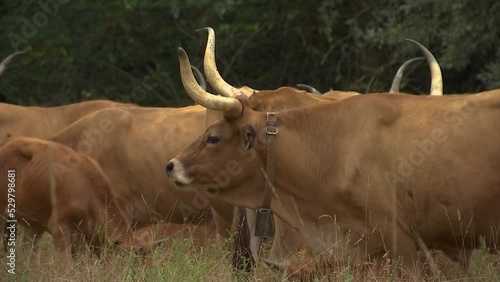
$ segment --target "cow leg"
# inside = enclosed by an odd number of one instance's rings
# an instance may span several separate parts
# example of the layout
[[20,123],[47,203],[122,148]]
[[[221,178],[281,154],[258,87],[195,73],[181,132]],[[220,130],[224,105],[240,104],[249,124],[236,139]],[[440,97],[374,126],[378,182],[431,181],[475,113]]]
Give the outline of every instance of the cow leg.
[[76,258],[78,255],[82,253],[84,247],[84,243],[83,241],[84,239],[81,233],[76,230],[72,230],[71,235],[70,233],[71,251],[72,258]]
[[304,246],[305,241],[301,234],[277,216],[274,216],[275,237],[274,237],[270,253],[271,260],[278,262],[282,262],[287,258],[301,250]]
[[22,233],[24,234],[22,238],[24,240],[28,240],[29,247],[30,247],[31,256],[31,260],[35,262],[35,263],[39,265],[41,261],[41,255],[40,246],[39,242],[43,235],[44,231],[45,230],[34,230],[26,228],[23,229],[26,229]]
[[28,244],[33,247],[31,248],[35,248],[38,246],[38,242],[41,236],[43,235],[44,231],[42,230],[34,230],[30,228],[23,228],[22,233],[22,237],[21,237],[23,245],[24,243]]
[[71,232],[70,227],[66,224],[59,222],[52,217],[49,221],[49,229],[51,234],[53,238],[54,245],[57,251],[63,254],[64,258],[64,263],[62,264],[68,265],[72,259],[71,246]]
[[[380,233],[379,235],[370,237],[367,242],[365,255],[367,255],[372,258],[377,258],[379,254],[385,250],[391,259],[393,265],[402,268],[405,272],[417,274],[421,273],[423,268],[422,262],[420,259],[416,240],[413,235],[397,225],[396,230],[389,226],[379,230],[374,230],[374,234]],[[359,248],[360,252],[360,257],[362,257],[363,248]]]
[[88,233],[86,236],[86,241],[90,249],[92,255],[94,255],[98,257],[102,257],[101,256],[103,249],[107,247],[105,242],[99,238],[98,234],[92,233]]
[[[423,269],[423,265],[419,258],[419,255],[415,238],[400,228],[397,233],[396,244],[397,249],[392,252],[392,257],[395,261],[399,260],[402,268],[411,273],[416,271],[420,273]],[[392,242],[389,242],[388,248],[392,248]]]

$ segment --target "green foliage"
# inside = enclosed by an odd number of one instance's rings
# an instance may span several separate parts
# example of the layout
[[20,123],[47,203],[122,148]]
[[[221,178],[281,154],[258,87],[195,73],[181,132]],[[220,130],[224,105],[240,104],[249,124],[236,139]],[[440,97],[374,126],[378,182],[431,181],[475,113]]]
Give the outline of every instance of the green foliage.
[[[201,67],[206,34],[194,30],[206,26],[215,27],[217,38],[217,61],[220,71],[228,82],[238,86],[245,85],[258,89],[272,89],[284,85],[307,83],[323,91],[330,88],[364,92],[387,91],[397,68],[407,59],[420,55],[417,48],[403,39],[410,38],[420,41],[432,51],[443,68],[445,93],[473,92],[500,87],[500,37],[500,3],[492,0],[478,1],[464,0],[364,1],[320,0],[308,1],[216,0],[158,1],[146,0],[76,1],[62,0],[22,1],[6,0],[0,3],[0,34],[5,38],[0,48],[0,56],[5,57],[17,49],[29,50],[28,54],[16,58],[0,78],[0,101],[22,104],[55,105],[90,99],[106,98],[121,101],[129,101],[143,105],[178,106],[193,103],[185,95],[180,82],[176,49],[179,45],[186,49],[194,66]],[[429,93],[429,72],[426,64],[421,64],[405,75],[403,92]],[[154,87],[146,87],[143,80],[151,76],[159,83]]]

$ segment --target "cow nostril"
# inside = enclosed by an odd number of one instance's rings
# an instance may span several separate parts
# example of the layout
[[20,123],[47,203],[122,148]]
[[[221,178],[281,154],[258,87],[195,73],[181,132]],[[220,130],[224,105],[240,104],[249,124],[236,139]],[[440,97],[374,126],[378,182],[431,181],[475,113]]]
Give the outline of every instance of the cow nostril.
[[173,162],[169,162],[166,166],[166,172],[169,173],[173,170],[174,166]]

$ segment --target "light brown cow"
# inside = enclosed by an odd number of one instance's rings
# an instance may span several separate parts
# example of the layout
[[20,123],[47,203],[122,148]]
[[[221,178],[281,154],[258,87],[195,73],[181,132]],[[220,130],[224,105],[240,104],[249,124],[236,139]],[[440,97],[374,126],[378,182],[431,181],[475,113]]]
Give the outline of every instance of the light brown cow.
[[[158,221],[166,221],[172,223],[197,222],[201,217],[205,220],[210,219],[212,211],[220,239],[229,237],[233,216],[233,206],[217,199],[213,199],[200,193],[185,192],[175,189],[174,183],[163,174],[165,161],[172,158],[193,139],[203,134],[205,123],[211,124],[222,118],[220,112],[213,113],[213,117],[206,116],[206,108],[199,106],[190,106],[181,108],[128,108],[104,109],[85,116],[54,136],[49,140],[66,145],[81,153],[87,154],[100,164],[104,172],[110,179],[119,204],[129,221],[138,228],[144,227]],[[272,91],[258,91],[250,98],[257,103],[270,104],[280,101],[285,101],[290,104],[303,105],[309,103],[305,100],[315,100],[314,95],[310,95],[305,92],[285,87]]]
[[[274,111],[279,111],[301,107],[314,104],[324,104],[325,97],[332,98],[331,101],[336,101],[362,94],[356,92],[331,90],[321,95],[313,96],[306,96],[294,91],[290,89],[282,89],[282,92],[265,92],[249,98],[251,107],[254,110],[265,112]],[[286,223],[274,215],[275,237],[269,254],[272,261],[282,263],[288,258],[300,249],[304,247],[304,241],[299,233]],[[431,89],[437,89],[433,95],[442,95],[442,80],[440,68],[434,56],[423,45],[413,41],[422,51],[429,64],[431,73]],[[399,92],[399,88],[403,74],[406,69],[412,62],[423,59],[425,57],[417,57],[409,60],[402,64],[395,75],[389,94]],[[244,212],[240,211],[239,217],[245,218],[249,225],[248,229],[252,235],[255,231],[256,216],[254,211],[248,209]],[[260,243],[260,239],[250,235],[250,248],[255,262],[258,257],[258,250]],[[314,94],[322,94],[311,86],[300,84],[298,88]],[[272,95],[272,97],[267,97],[267,95]]]
[[[35,137],[44,139],[53,135],[57,132],[88,113],[101,109],[111,107],[135,107],[136,105],[103,100],[96,100],[92,101],[87,101],[63,106],[53,107],[29,107],[13,105],[12,104],[0,103],[0,145],[6,142],[8,138],[23,136]],[[0,76],[6,67],[15,56],[25,53],[25,51],[20,51],[12,54],[0,63]]]
[[[250,107],[254,110],[266,112],[271,111],[278,111],[296,108],[314,104],[325,104],[360,94],[356,92],[335,91],[331,90],[323,95],[304,95],[304,93],[287,87],[283,87],[279,89],[271,91],[254,92],[250,99]],[[281,262],[293,254],[304,245],[301,235],[275,215],[274,219],[276,232],[276,238],[274,239],[270,254],[271,260]],[[228,84],[222,78],[217,70],[215,59],[215,33],[213,29],[209,27],[202,29],[207,31],[208,35],[204,60],[204,70],[207,75],[207,79],[218,93],[228,93],[226,96],[234,95],[239,90]],[[237,237],[237,243],[241,243],[236,245],[233,261],[241,261],[238,257],[237,253],[248,253],[250,248],[254,261],[257,261],[260,242],[260,238],[253,236],[256,218],[255,213],[248,209],[243,214],[242,210],[235,214],[236,220],[247,219],[249,226],[244,228],[252,234],[242,234],[242,232],[238,232],[238,236],[243,235],[244,239]],[[432,53],[419,43],[410,39],[409,41],[417,45],[423,54],[429,65],[431,74],[431,88],[430,92],[434,95],[442,95],[442,78],[439,65]],[[390,92],[393,93],[399,91],[399,87],[404,72],[410,63],[424,58],[415,58],[407,61],[399,68],[393,80]],[[300,88],[304,90],[309,89],[310,93],[317,94],[320,92],[309,86],[305,87],[301,84]],[[242,226],[242,222],[238,222],[235,226]],[[187,60],[184,65],[190,65]],[[250,242],[243,243],[248,238]]]
[[0,103],[0,144],[5,138],[23,136],[45,139],[55,134],[64,128],[87,114],[101,109],[113,107],[136,107],[136,105],[105,100],[95,100],[54,107],[31,107]]
[[[214,215],[218,232],[223,237],[227,239],[232,222],[233,206],[216,199],[211,199],[199,193],[185,192],[174,189],[174,183],[164,175],[164,162],[173,157],[193,139],[203,134],[206,125],[222,118],[220,111],[206,115],[206,109],[200,105],[180,108],[134,108],[104,109],[87,115],[55,135],[50,140],[66,145],[81,153],[87,154],[97,161],[114,185],[115,192],[128,219],[138,228],[160,221],[179,223],[185,222],[187,217],[192,222],[201,217],[205,218],[212,211]],[[281,101],[291,104],[300,105],[308,104],[307,100],[316,101],[315,95],[285,87],[272,91],[256,91],[251,98],[257,104],[261,102],[269,104]]]
[[97,252],[108,243],[125,247],[147,247],[135,240],[128,223],[120,211],[113,197],[109,181],[97,163],[86,155],[78,153],[60,144],[35,138],[19,137],[5,144],[0,150],[0,170],[4,174],[0,181],[2,194],[0,198],[0,208],[2,212],[0,230],[7,229],[9,236],[5,242],[8,249],[15,246],[15,228],[18,223],[35,233],[35,248],[36,242],[44,232],[48,232],[52,235],[55,247],[68,259],[77,254],[86,242],[91,247],[92,251]]
[[[164,176],[164,162],[173,156],[189,143],[187,138],[195,138],[203,133],[206,110],[200,106],[190,106],[181,108],[150,108],[146,107],[111,109],[106,109],[89,114],[53,136],[50,140],[66,145],[81,153],[87,154],[97,161],[113,184],[114,192],[126,216],[135,227],[140,228],[158,221],[177,223],[206,221],[210,219],[210,199],[199,193],[177,191],[174,187],[172,181]],[[227,227],[221,226],[222,233],[231,226],[232,214],[232,207],[226,204],[229,212],[220,207],[222,216],[226,216]],[[215,201],[213,206],[218,207]]]
[[[228,237],[227,230],[231,227],[232,215],[232,205],[216,202],[219,200],[208,198],[200,193],[183,192],[173,189],[173,182],[166,178],[161,170],[165,161],[173,157],[192,140],[203,133],[205,123],[211,124],[211,117],[205,116],[205,108],[197,105],[183,108],[150,108],[106,109],[87,115],[56,135],[51,140],[65,144],[82,153],[86,153],[98,161],[107,175],[115,185],[115,191],[121,207],[126,211],[127,218],[139,228],[160,220],[176,223],[184,222],[188,216],[191,220],[205,215],[212,208],[214,212],[219,235]],[[282,103],[292,104],[296,106],[308,104],[307,100],[318,100],[315,96],[302,91],[295,90],[290,94],[291,88],[281,88],[274,91],[258,91],[250,98],[257,103],[267,104]],[[220,113],[215,113],[214,120],[221,119]],[[155,138],[150,136],[162,136],[162,138]]]
[[[495,249],[499,234],[497,229],[500,211],[496,204],[500,196],[500,146],[500,89],[473,95],[419,96],[392,94],[373,94],[362,97],[358,96],[324,105],[318,105],[276,113],[278,128],[276,139],[276,180],[272,194],[271,209],[281,218],[300,231],[313,253],[327,255],[333,260],[342,260],[347,255],[360,260],[388,252],[395,259],[401,259],[404,267],[411,268],[414,263],[419,263],[415,237],[420,236],[428,247],[441,250],[452,258],[459,259],[462,251],[467,254],[476,247],[480,236],[484,236],[488,248]],[[167,172],[181,190],[207,191],[233,204],[255,209],[261,205],[264,193],[266,158],[267,160],[266,113],[250,110],[248,99],[243,94],[233,98],[212,96],[203,91],[186,74],[190,71],[181,65],[181,75],[186,92],[198,103],[224,112],[224,119],[208,128],[204,135],[185,149],[167,164]],[[209,176],[230,169],[233,173],[222,183]],[[185,52],[180,47],[179,56],[181,60],[188,60]]]

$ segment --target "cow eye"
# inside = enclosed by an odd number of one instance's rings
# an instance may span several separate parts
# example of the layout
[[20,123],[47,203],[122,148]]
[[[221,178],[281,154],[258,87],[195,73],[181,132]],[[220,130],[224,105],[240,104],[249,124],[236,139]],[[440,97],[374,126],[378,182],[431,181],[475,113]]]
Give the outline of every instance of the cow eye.
[[219,142],[219,137],[213,136],[208,136],[206,140],[206,143],[209,144],[215,144]]

